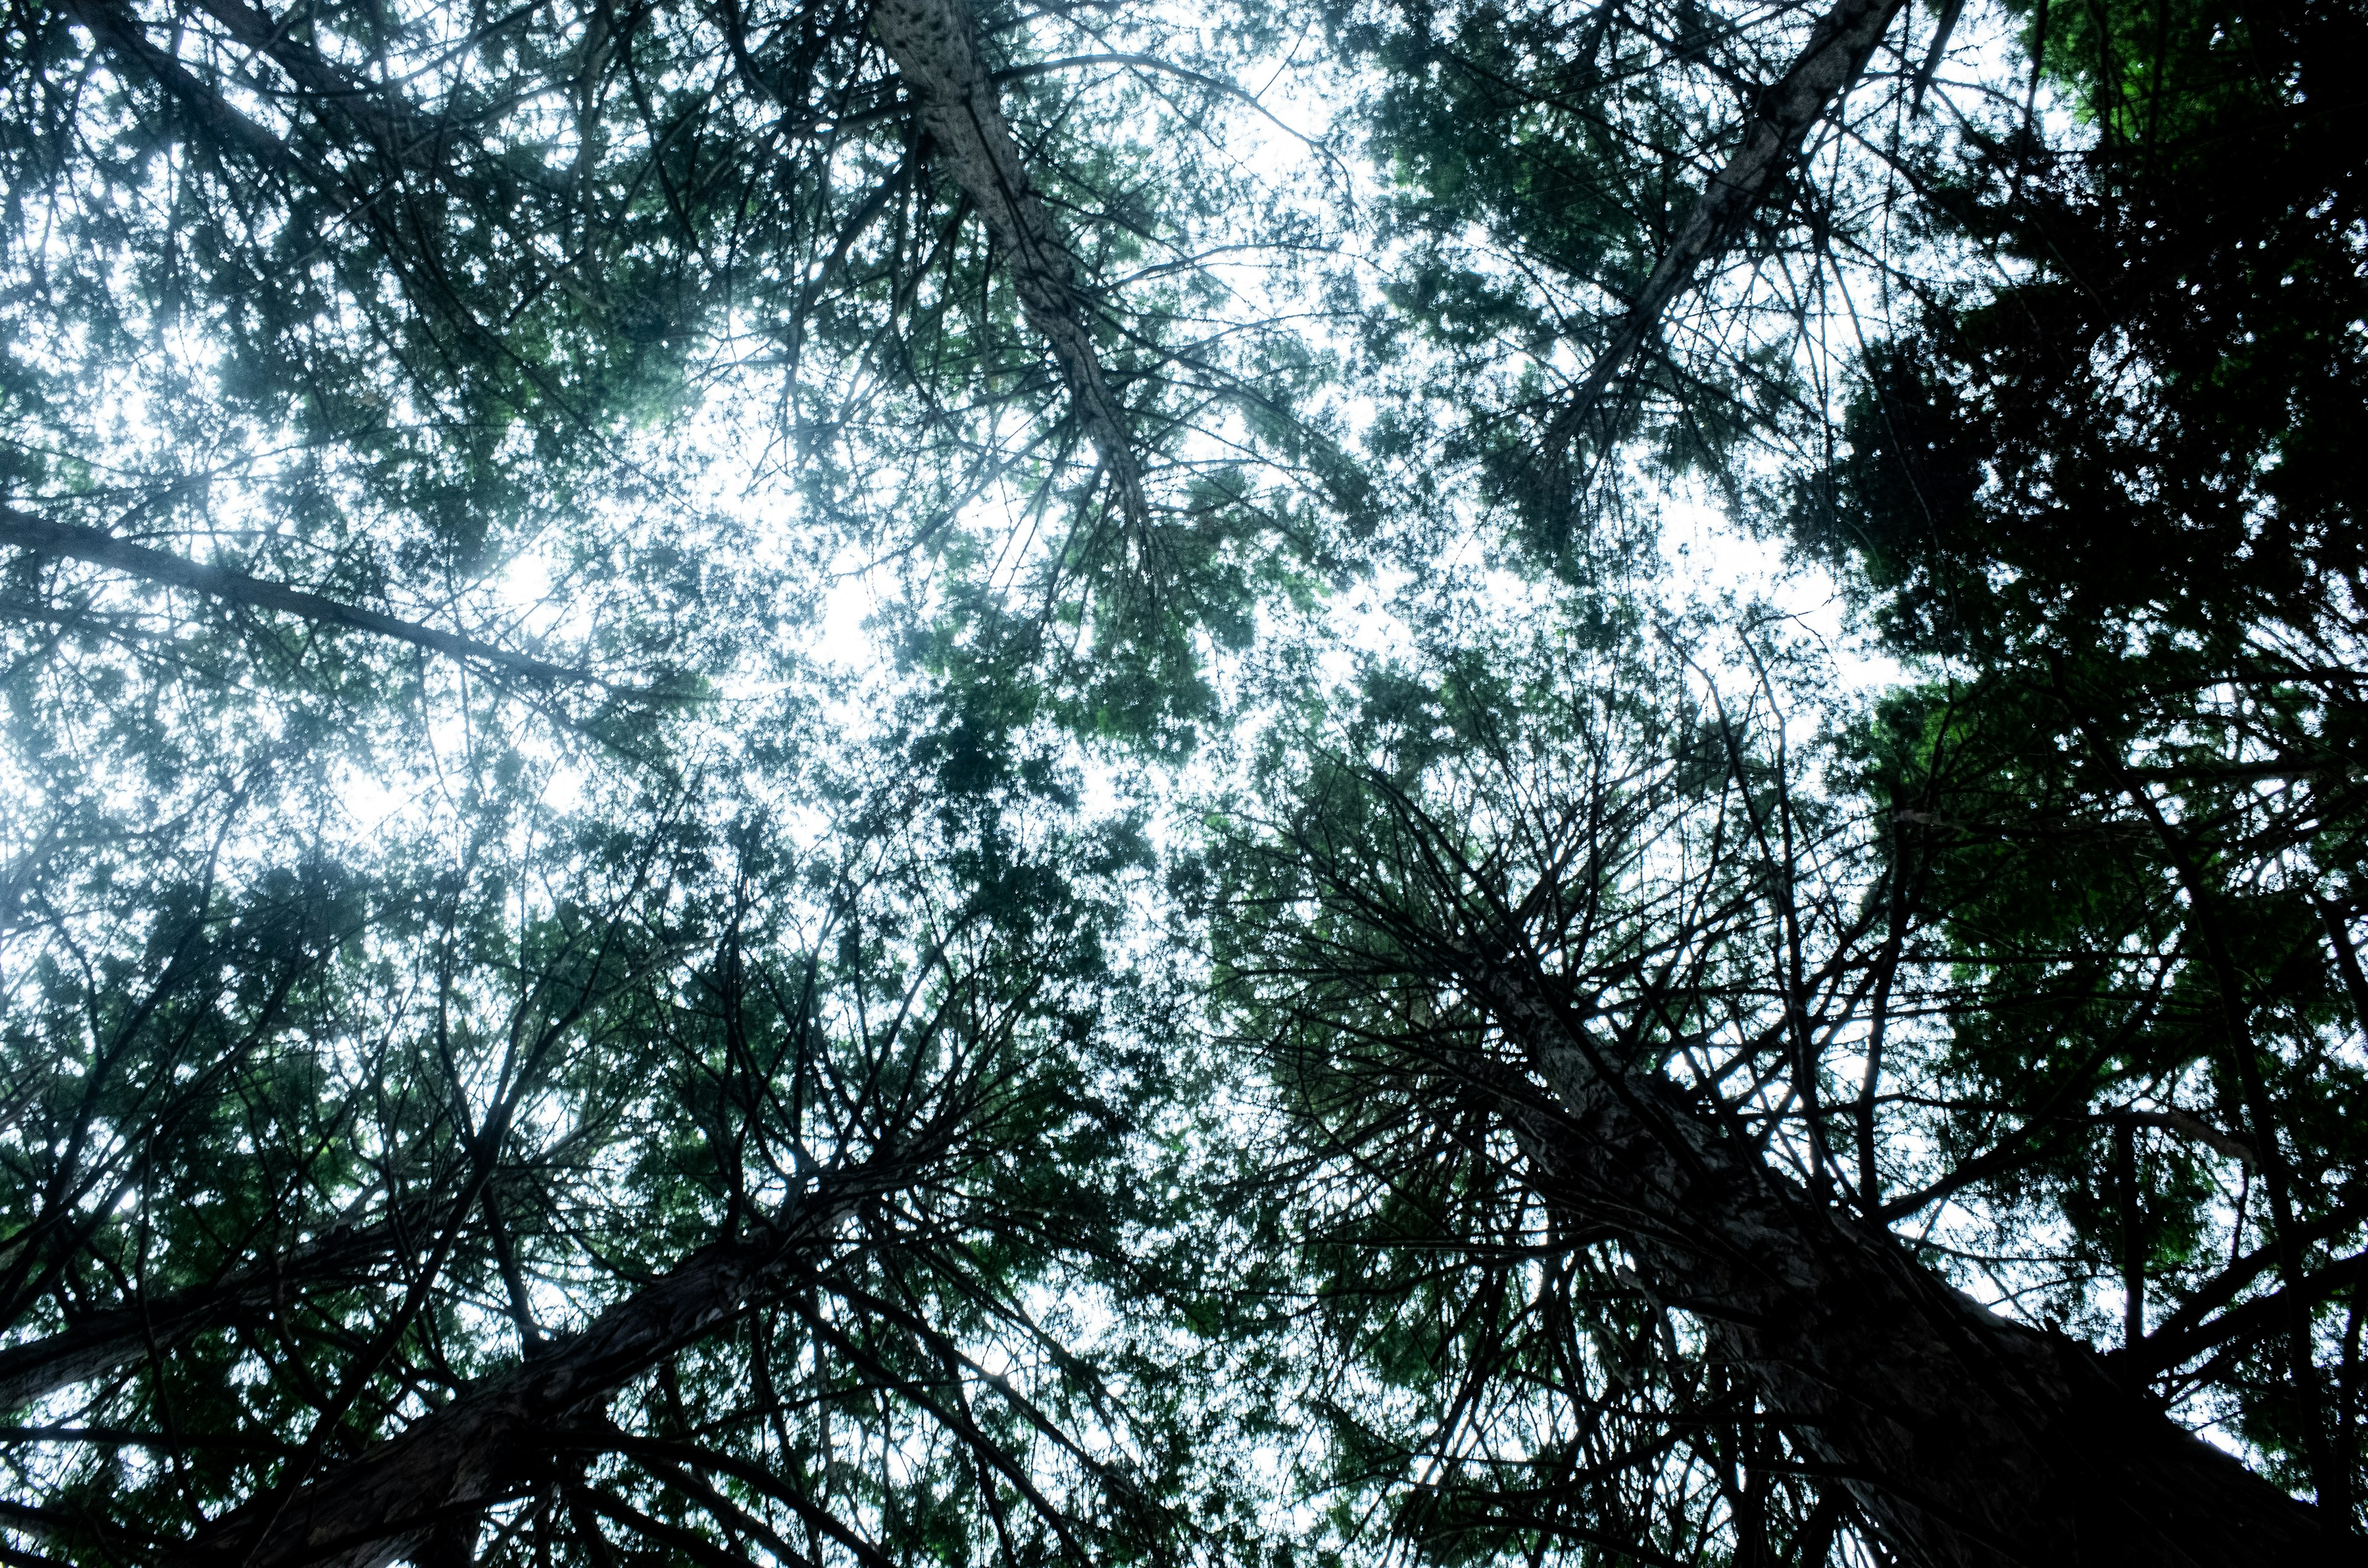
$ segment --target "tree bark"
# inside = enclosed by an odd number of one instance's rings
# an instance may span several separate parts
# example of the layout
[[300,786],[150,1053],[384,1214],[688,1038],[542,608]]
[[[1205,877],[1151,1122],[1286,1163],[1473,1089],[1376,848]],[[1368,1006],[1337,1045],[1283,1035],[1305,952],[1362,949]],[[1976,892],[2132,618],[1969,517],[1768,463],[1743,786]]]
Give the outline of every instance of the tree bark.
[[324,1285],[363,1282],[390,1255],[395,1232],[381,1222],[359,1229],[335,1232],[286,1255],[230,1274],[215,1283],[90,1315],[54,1334],[0,1349],[0,1411],[25,1407],[59,1390],[109,1375],[156,1348],[168,1348],[206,1329],[265,1317],[295,1287],[315,1290]]
[[611,1306],[583,1331],[505,1373],[482,1380],[454,1401],[361,1458],[317,1478],[303,1474],[216,1521],[188,1546],[165,1559],[177,1568],[376,1568],[422,1549],[438,1524],[501,1498],[579,1417],[601,1408],[625,1383],[729,1321],[802,1250],[824,1241],[841,1218],[879,1188],[875,1183],[840,1181],[741,1236],[711,1244],[661,1278]]
[[871,30],[894,60],[916,104],[916,117],[991,230],[1030,324],[1046,339],[1062,370],[1071,399],[1115,483],[1122,509],[1138,531],[1147,526],[1147,514],[1124,408],[1106,382],[1087,324],[1089,310],[1078,288],[1075,257],[1031,185],[1001,108],[998,90],[981,61],[972,17],[962,0],[876,0],[871,12]]
[[454,659],[474,661],[534,681],[550,684],[604,684],[588,673],[502,649],[486,642],[331,599],[222,567],[199,563],[168,552],[119,540],[97,529],[48,521],[0,506],[0,547],[12,547],[55,559],[75,559],[159,585],[187,589],[245,607],[295,615],[310,620],[393,638]]
[[1473,987],[1553,1093],[1551,1102],[1508,1094],[1508,1119],[1549,1199],[1622,1235],[1656,1298],[1699,1319],[1714,1355],[1739,1369],[1825,1473],[1843,1486],[1902,1561],[1932,1568],[2001,1568],[2007,1564],[2294,1565],[2333,1561],[2335,1549],[2320,1515],[2178,1426],[2117,1383],[2085,1346],[1996,1317],[1918,1265],[1888,1232],[1816,1200],[1771,1169],[1744,1136],[1657,1071],[1624,1068],[1555,1002],[1542,977],[1494,969],[1477,977]]
[[1741,146],[1709,182],[1571,398],[1548,428],[1543,446],[1548,466],[1555,469],[1607,387],[1656,329],[1671,301],[1689,286],[1699,266],[1734,244],[1809,131],[1858,78],[1901,5],[1901,0],[1837,0],[1785,74],[1761,93],[1758,108]]

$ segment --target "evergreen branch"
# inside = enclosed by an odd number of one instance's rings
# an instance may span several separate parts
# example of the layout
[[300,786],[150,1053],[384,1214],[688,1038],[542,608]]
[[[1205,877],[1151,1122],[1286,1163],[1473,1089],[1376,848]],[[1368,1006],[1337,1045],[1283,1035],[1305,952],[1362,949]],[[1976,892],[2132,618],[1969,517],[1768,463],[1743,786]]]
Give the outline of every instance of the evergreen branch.
[[482,641],[345,603],[223,567],[197,562],[169,552],[123,540],[91,528],[47,521],[0,505],[0,544],[43,557],[77,560],[157,585],[189,590],[245,608],[290,614],[319,624],[336,626],[394,639],[461,662],[474,661],[541,684],[610,685],[588,672],[508,651]]
[[283,1300],[291,1283],[356,1282],[367,1276],[367,1265],[386,1257],[397,1234],[391,1221],[381,1221],[358,1230],[339,1230],[279,1256],[268,1257],[211,1284],[92,1314],[53,1334],[0,1349],[0,1409],[27,1407],[57,1390],[101,1378],[157,1347],[167,1347],[215,1325],[247,1321],[268,1312]]

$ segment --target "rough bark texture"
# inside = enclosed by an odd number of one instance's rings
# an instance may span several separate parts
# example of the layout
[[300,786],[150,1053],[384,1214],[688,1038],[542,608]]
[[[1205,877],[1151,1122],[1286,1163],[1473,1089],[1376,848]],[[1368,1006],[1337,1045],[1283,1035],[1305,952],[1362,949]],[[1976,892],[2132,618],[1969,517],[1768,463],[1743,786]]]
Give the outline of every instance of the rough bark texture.
[[717,1329],[803,1249],[822,1240],[870,1187],[838,1187],[743,1237],[716,1243],[690,1256],[672,1272],[609,1308],[583,1331],[508,1371],[482,1381],[446,1406],[361,1458],[261,1497],[222,1519],[168,1560],[188,1568],[375,1568],[419,1551],[438,1523],[505,1495],[526,1468],[564,1437],[569,1422],[598,1410],[627,1382]]
[[1899,7],[1902,0],[1841,0],[1817,23],[1806,46],[1784,75],[1764,91],[1741,146],[1709,182],[1572,398],[1549,427],[1544,442],[1550,460],[1557,461],[1608,386],[1656,329],[1672,300],[1688,287],[1701,263],[1733,245],[1783,167],[1792,160],[1807,132],[1858,78]]
[[393,638],[452,658],[473,661],[543,683],[597,683],[597,678],[584,672],[505,650],[480,641],[438,630],[120,540],[93,528],[51,522],[0,506],[0,544],[55,558],[80,560],[153,583],[196,591],[230,603],[295,615],[307,619]]
[[59,1390],[110,1375],[154,1350],[168,1349],[206,1328],[265,1318],[295,1287],[306,1290],[365,1281],[390,1256],[395,1231],[381,1223],[337,1232],[258,1266],[235,1271],[219,1281],[156,1300],[90,1315],[52,1335],[0,1349],[0,1411],[23,1408]]
[[1483,987],[1487,1004],[1552,1090],[1555,1105],[1512,1104],[1515,1131],[1552,1197],[1624,1237],[1653,1295],[1703,1323],[1714,1354],[1739,1369],[1820,1465],[1843,1483],[1901,1560],[1933,1568],[1998,1568],[2004,1564],[2299,1565],[2336,1560],[2319,1515],[2176,1426],[2115,1383],[2086,1346],[1996,1317],[1918,1266],[1888,1233],[1809,1197],[1660,1073],[1620,1068],[1531,980],[1497,975]]
[[980,58],[973,24],[963,0],[876,0],[871,14],[871,30],[894,61],[915,104],[917,121],[988,225],[1030,324],[1048,340],[1076,406],[1117,487],[1121,506],[1135,528],[1144,527],[1147,516],[1123,407],[1107,384],[1087,326],[1088,308],[1077,287],[1076,260],[1030,180],[1000,105],[999,94]]

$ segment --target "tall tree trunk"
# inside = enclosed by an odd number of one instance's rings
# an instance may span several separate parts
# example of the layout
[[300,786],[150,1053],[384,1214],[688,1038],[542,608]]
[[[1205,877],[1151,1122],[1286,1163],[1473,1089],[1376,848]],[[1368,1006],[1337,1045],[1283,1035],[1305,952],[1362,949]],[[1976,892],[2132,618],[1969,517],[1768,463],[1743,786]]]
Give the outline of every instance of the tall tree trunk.
[[694,1253],[670,1273],[610,1307],[583,1331],[502,1374],[482,1380],[451,1403],[359,1459],[317,1475],[303,1473],[219,1520],[168,1561],[183,1568],[375,1568],[424,1549],[437,1525],[506,1496],[575,1421],[601,1409],[627,1382],[724,1324],[804,1251],[822,1242],[855,1205],[880,1190],[876,1181],[840,1179],[778,1218]]
[[293,1291],[363,1283],[391,1256],[397,1231],[381,1221],[365,1227],[336,1231],[285,1254],[233,1272],[213,1283],[84,1317],[54,1334],[0,1349],[0,1412],[21,1408],[62,1389],[107,1376],[156,1349],[168,1349],[207,1328],[263,1319]]
[[1576,392],[1551,425],[1543,444],[1546,465],[1558,471],[1567,449],[1609,385],[1654,332],[1672,301],[1690,285],[1699,267],[1733,245],[1807,134],[1863,72],[1870,56],[1899,9],[1903,0],[1837,0],[1785,74],[1762,91],[1739,148],[1709,181]]
[[1049,342],[1074,403],[1115,483],[1122,509],[1138,532],[1147,528],[1147,515],[1124,408],[1105,381],[1087,325],[1088,308],[1076,284],[1076,261],[1033,187],[1000,106],[1000,96],[979,54],[973,19],[963,0],[876,0],[871,12],[871,30],[894,61],[916,104],[916,119],[990,228],[1030,324]]
[[11,547],[51,558],[78,560],[158,585],[192,590],[226,602],[392,638],[455,659],[477,662],[515,676],[547,684],[604,684],[588,673],[499,648],[495,645],[258,578],[118,539],[94,528],[47,520],[0,506],[0,547]]
[[1557,1002],[1542,976],[1491,967],[1472,986],[1552,1091],[1552,1103],[1508,1092],[1508,1119],[1548,1197],[1624,1237],[1653,1295],[1702,1323],[1713,1355],[1739,1369],[1821,1468],[1847,1488],[1902,1560],[1931,1568],[2001,1568],[2005,1564],[2298,1565],[2334,1559],[2321,1516],[2178,1426],[2115,1382],[2086,1346],[1990,1314],[1915,1262],[1890,1233],[1812,1197],[1772,1170],[1746,1137],[1657,1071],[1625,1069]]

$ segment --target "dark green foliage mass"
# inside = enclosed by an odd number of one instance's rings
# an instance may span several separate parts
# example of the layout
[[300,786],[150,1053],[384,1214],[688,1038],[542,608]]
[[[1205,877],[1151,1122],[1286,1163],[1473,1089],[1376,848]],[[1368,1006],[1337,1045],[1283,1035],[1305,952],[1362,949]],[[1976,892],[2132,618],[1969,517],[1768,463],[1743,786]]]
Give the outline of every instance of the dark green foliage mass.
[[[2358,97],[2346,74],[2368,39],[2360,17],[2335,6],[2250,10],[2164,6],[2038,11],[2025,34],[2099,135],[2077,151],[2012,138],[1987,145],[1937,188],[1932,221],[2021,261],[2013,283],[1930,309],[1912,332],[1870,348],[1842,429],[1847,456],[1804,483],[1792,522],[1802,544],[1847,564],[1884,637],[1930,675],[1869,730],[1873,778],[1894,815],[1894,858],[1956,967],[1951,1095],[1979,1109],[1953,1132],[1965,1155],[1996,1144],[1982,1179],[2018,1224],[2057,1205],[2094,1269],[2153,1291],[2124,1336],[2168,1320],[2128,1357],[2167,1394],[2205,1388],[2285,1480],[2348,1509],[2360,1497],[2358,1311],[2349,1280],[2361,1065],[2342,1041],[2368,1006],[2355,948],[2361,830],[2358,591],[2368,280],[2361,269],[2362,169],[2336,130]],[[2259,1231],[2215,1226],[2214,1151],[2157,1120],[2114,1139],[2073,1107],[2168,1105],[2183,1094],[2233,1130]],[[2202,1329],[2235,1277],[2277,1281],[2279,1306]]]

